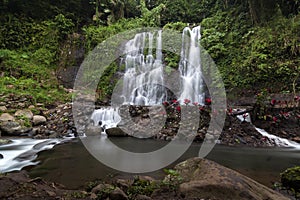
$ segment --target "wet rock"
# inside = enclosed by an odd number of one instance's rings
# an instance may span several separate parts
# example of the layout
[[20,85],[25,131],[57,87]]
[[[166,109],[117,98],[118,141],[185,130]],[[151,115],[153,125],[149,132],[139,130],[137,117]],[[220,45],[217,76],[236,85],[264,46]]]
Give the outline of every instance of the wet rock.
[[13,141],[6,139],[0,139],[0,145],[5,145],[10,143]]
[[295,137],[294,136],[293,141],[300,143],[300,137]]
[[50,133],[49,138],[57,138],[59,135],[57,132],[53,131],[51,132]]
[[2,113],[4,114],[1,114],[0,118],[0,122],[15,121],[15,118],[11,115],[7,113]]
[[128,136],[128,134],[124,132],[121,128],[115,127],[116,128],[112,128],[106,129],[106,133],[108,137],[123,137]]
[[124,191],[123,191],[119,188],[118,187],[114,189],[109,195],[110,199],[117,200],[128,200],[128,196],[126,195]]
[[1,153],[0,155],[0,159],[3,159],[4,157]]
[[29,110],[17,110],[14,115],[16,117],[22,117],[22,116],[30,120],[33,118],[33,113]]
[[0,127],[2,132],[5,134],[10,135],[21,135],[21,134],[29,132],[32,129],[27,127],[22,127],[18,122],[10,121],[6,121],[8,122],[3,122],[1,123],[1,127]]
[[34,125],[38,125],[45,124],[47,120],[44,116],[39,115],[35,115],[34,114],[33,119],[32,121]]
[[102,131],[102,127],[98,126],[95,126],[91,124],[87,126],[85,130],[85,134],[88,136],[91,136],[100,135]]
[[47,137],[40,134],[36,135],[32,138],[37,139],[46,139]]
[[226,199],[244,200],[248,199],[259,200],[267,199],[286,200],[288,199],[275,191],[239,173],[227,168],[220,165],[214,162],[199,158],[193,158],[176,165],[175,170],[178,172],[179,176],[183,178],[183,183],[179,185],[179,191],[180,195],[188,199],[200,198],[209,199],[221,199],[228,200]]

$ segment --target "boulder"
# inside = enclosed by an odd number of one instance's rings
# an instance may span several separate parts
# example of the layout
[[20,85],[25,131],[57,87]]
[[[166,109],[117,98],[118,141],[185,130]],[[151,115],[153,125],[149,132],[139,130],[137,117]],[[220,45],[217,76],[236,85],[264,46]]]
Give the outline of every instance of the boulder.
[[5,145],[10,143],[13,141],[6,139],[0,139],[0,145]]
[[45,124],[47,120],[44,116],[39,115],[35,115],[34,114],[33,119],[32,121],[34,125],[38,125]]
[[110,199],[117,200],[128,200],[128,196],[126,195],[124,191],[123,191],[119,188],[118,187],[114,189],[109,195]]
[[11,115],[7,113],[2,113],[4,114],[1,114],[0,118],[0,122],[15,121],[15,118]]
[[17,136],[28,132],[32,129],[30,128],[21,126],[18,122],[12,121],[6,121],[8,122],[3,122],[0,124],[0,128],[3,133],[9,135],[17,135]]
[[29,110],[17,110],[14,115],[16,117],[22,117],[22,116],[30,120],[33,118],[33,113]]
[[112,128],[106,129],[106,133],[108,137],[124,137],[129,135],[126,133],[121,129],[117,127]]
[[92,125],[88,125],[85,130],[85,134],[88,136],[91,136],[100,135],[102,131],[102,127],[98,126],[95,126],[91,124]]
[[2,154],[0,154],[0,159],[3,159],[4,158]]
[[269,188],[239,173],[215,163],[215,162],[199,158],[192,158],[177,165],[176,165],[175,169],[178,173],[179,177],[183,178],[183,182],[179,186],[179,194],[184,197],[188,199],[192,199],[196,198],[203,199],[218,199],[229,200],[233,199],[238,200],[246,200],[250,199],[257,200],[273,199],[280,200],[287,200],[288,198]]

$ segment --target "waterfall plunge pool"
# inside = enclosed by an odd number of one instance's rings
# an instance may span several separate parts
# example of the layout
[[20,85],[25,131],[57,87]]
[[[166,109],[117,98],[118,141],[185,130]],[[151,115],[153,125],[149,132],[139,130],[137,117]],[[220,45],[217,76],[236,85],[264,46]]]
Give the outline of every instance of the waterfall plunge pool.
[[[101,163],[97,160],[87,151],[82,143],[78,138],[70,142],[56,146],[51,150],[40,152],[37,160],[41,164],[34,166],[26,167],[31,177],[41,177],[49,181],[60,183],[71,189],[76,189],[85,185],[85,183],[98,179],[105,180],[115,177],[127,178],[135,176],[133,174],[123,173],[110,168]],[[213,150],[206,158],[214,161],[222,165],[235,170],[269,187],[275,182],[280,180],[280,173],[286,169],[300,164],[300,150],[289,148],[260,148],[238,147],[232,147],[220,145],[216,145]],[[126,150],[137,152],[147,152],[153,150],[158,149],[167,144],[167,142],[157,140],[129,138],[109,138],[113,143]],[[201,144],[197,143],[193,143],[187,151],[174,163],[166,168],[171,168],[177,163],[185,160],[189,158],[198,156],[198,154]],[[151,173],[143,174],[152,176],[156,178],[161,178],[164,174],[163,170],[159,170]]]

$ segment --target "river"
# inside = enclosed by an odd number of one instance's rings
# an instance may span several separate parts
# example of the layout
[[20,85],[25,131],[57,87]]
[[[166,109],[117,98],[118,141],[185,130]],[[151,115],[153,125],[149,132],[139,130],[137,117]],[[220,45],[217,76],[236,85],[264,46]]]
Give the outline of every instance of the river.
[[[80,139],[73,139],[72,141],[62,144],[56,145],[53,149],[40,152],[35,162],[40,162],[37,165],[24,168],[28,170],[31,177],[41,177],[47,180],[60,183],[70,188],[74,189],[82,187],[86,182],[98,179],[104,180],[113,177],[132,177],[134,174],[123,173],[112,169],[102,164],[91,155],[85,148]],[[238,147],[232,147],[220,145],[216,145],[206,158],[214,161],[222,165],[240,172],[267,186],[271,187],[273,182],[280,180],[279,174],[287,168],[292,167],[296,165],[300,165],[300,150],[292,148],[260,148]],[[139,152],[149,151],[160,148],[168,142],[148,139],[124,138],[113,138],[111,141],[122,148]],[[197,156],[200,148],[201,144],[197,143],[193,143],[183,156],[167,168],[174,166],[175,164],[188,158]],[[164,175],[162,169],[154,172],[146,174],[159,178]]]

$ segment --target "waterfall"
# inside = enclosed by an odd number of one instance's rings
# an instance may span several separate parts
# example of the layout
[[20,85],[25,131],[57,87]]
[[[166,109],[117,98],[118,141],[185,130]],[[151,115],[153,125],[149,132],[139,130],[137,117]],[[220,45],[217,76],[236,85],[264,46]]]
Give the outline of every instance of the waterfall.
[[[123,104],[140,105],[159,105],[168,98],[167,97],[166,91],[163,86],[163,78],[162,45],[162,31],[159,31],[155,34],[149,32],[136,34],[133,40],[128,41],[125,47],[126,56],[125,61],[126,70],[124,76],[122,96],[124,100]],[[153,51],[153,43],[156,42],[156,54],[154,58]]]
[[91,118],[93,121],[95,126],[99,125],[104,128],[107,128],[116,127],[117,125],[121,120],[121,118],[118,113],[118,108],[100,108],[102,109],[95,110],[92,115]]
[[[162,48],[162,29],[153,33],[151,32],[145,32],[136,34],[134,38],[128,41],[125,45],[124,55],[125,71],[123,78],[122,93],[119,98],[122,105],[145,105],[147,106],[160,105],[171,98],[167,90],[164,86],[164,67]],[[203,103],[203,93],[202,88],[203,83],[201,69],[200,50],[199,41],[201,37],[200,32],[200,26],[199,26],[192,29],[192,31],[188,26],[183,30],[182,37],[182,43],[180,63],[178,68],[179,72],[178,82],[181,88],[178,97],[180,104],[184,104],[184,99],[188,99],[193,102]],[[94,122],[94,125],[98,125],[105,126],[105,128],[115,127],[120,122],[121,118],[118,114],[118,109],[103,108],[99,110],[95,110],[91,118]]]
[[278,137],[279,136],[272,135],[266,132],[265,130],[255,127],[256,130],[262,135],[266,137],[272,141],[274,141],[274,142],[277,146],[284,147],[291,147],[295,148],[300,149],[300,144],[296,142],[291,141],[287,139]]
[[296,142],[291,141],[287,139],[278,137],[278,136],[273,135],[267,132],[263,129],[258,128],[254,126],[251,121],[250,114],[251,113],[246,113],[246,117],[245,118],[242,116],[241,115],[237,115],[237,117],[240,121],[244,121],[248,122],[253,125],[254,128],[263,136],[268,138],[270,140],[274,142],[277,146],[282,147],[291,147],[295,148],[300,149],[300,144]]
[[192,102],[197,102],[203,105],[203,96],[204,96],[202,88],[203,84],[201,68],[200,52],[199,41],[201,38],[200,30],[200,26],[191,29],[187,26],[183,31],[182,37],[182,41],[181,60],[179,65],[179,69],[181,77],[181,83],[182,87],[181,90],[181,94],[179,98],[180,103],[183,103],[184,99],[188,99]]

